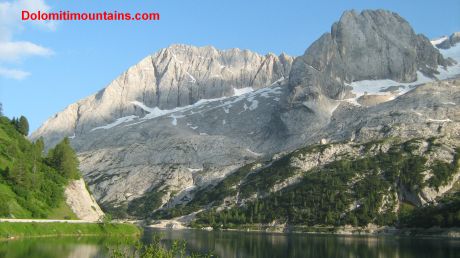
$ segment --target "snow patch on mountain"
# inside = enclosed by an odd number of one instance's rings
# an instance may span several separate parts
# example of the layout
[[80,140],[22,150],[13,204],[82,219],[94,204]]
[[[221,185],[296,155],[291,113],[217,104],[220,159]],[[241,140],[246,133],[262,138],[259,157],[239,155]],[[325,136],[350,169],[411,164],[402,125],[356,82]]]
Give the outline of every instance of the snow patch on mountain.
[[137,118],[138,118],[138,116],[132,115],[128,116],[127,116],[119,118],[114,122],[103,126],[96,127],[90,130],[93,131],[101,129],[109,129],[121,124],[132,121],[133,120]]
[[[204,170],[201,168],[187,168],[189,172],[198,172]],[[188,189],[184,189],[184,191],[186,190]],[[193,187],[188,187],[191,188]]]
[[351,92],[356,96],[344,100],[348,102],[359,106],[360,105],[357,101],[361,96],[368,95],[374,95],[389,96],[388,100],[392,100],[398,96],[405,94],[416,86],[433,81],[434,80],[425,76],[420,72],[417,72],[417,80],[413,82],[407,83],[403,83],[388,79],[380,80],[365,80],[353,82],[345,85],[353,88]]
[[240,96],[254,91],[255,90],[251,87],[246,87],[244,88],[239,88],[241,89],[234,88],[234,96]]
[[172,125],[177,126],[177,119],[185,117],[184,115],[178,115],[170,114],[172,115],[168,116],[172,118],[171,124],[172,122]]
[[246,148],[246,151],[253,155],[258,156],[262,156],[263,154],[264,153],[259,153],[255,152],[248,148]]
[[190,82],[192,83],[196,83],[196,80],[190,73],[186,72],[186,75],[190,78]]
[[270,85],[271,86],[278,85],[276,84],[281,84],[285,79],[285,77],[283,76],[277,80]]
[[[131,101],[132,104],[142,109],[147,113],[144,117],[140,117],[133,115],[122,117],[111,123],[106,125],[93,128],[91,131],[102,129],[109,129],[125,123],[134,122],[124,126],[130,126],[138,124],[148,120],[168,115],[172,118],[171,123],[172,125],[177,126],[177,119],[182,118],[188,114],[200,113],[218,108],[222,108],[226,114],[230,114],[230,108],[236,103],[244,100],[250,102],[249,107],[245,102],[243,107],[244,111],[248,110],[252,111],[258,108],[260,102],[255,98],[259,97],[270,98],[282,94],[281,87],[270,87],[254,90],[250,87],[235,89],[235,96],[210,99],[202,99],[191,105],[164,110],[157,107],[150,107],[139,101]],[[190,126],[190,128],[194,129],[198,128]]]
[[251,110],[251,111],[256,109],[258,106],[258,101],[257,100],[253,100],[251,103],[250,107],[249,105],[249,110]]
[[[344,85],[352,87],[352,93],[356,96],[344,100],[348,102],[360,106],[357,100],[364,95],[372,95],[389,96],[388,101],[406,93],[419,85],[434,81],[435,79],[427,77],[420,72],[417,72],[417,80],[409,83],[403,83],[387,79],[383,80],[363,80]],[[446,67],[439,66],[438,69],[439,74],[435,75],[436,79],[442,80],[452,78],[460,74],[460,43],[448,49],[438,49],[444,57],[453,59],[458,63],[452,66]],[[439,41],[443,42],[440,39],[432,41],[433,44]]]
[[427,121],[432,122],[452,122],[452,120],[450,119],[427,119]]
[[441,80],[447,79],[455,76],[460,74],[460,44],[456,44],[456,45],[448,49],[439,49],[440,53],[445,57],[449,57],[453,59],[458,63],[454,65],[445,68],[443,67],[438,67],[439,75],[436,75],[437,78]]
[[437,45],[443,42],[448,39],[448,36],[445,36],[441,37],[437,39],[432,40],[430,41],[432,45],[436,47],[436,45]]

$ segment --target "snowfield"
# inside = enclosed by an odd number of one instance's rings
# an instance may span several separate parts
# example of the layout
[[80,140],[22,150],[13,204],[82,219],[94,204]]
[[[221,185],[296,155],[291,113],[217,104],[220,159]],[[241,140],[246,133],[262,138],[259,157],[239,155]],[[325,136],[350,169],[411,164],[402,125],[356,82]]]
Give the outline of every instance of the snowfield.
[[[388,101],[406,93],[419,85],[434,81],[436,79],[427,77],[420,72],[417,72],[417,80],[409,83],[403,83],[387,79],[383,80],[368,80],[356,81],[345,85],[352,87],[351,92],[356,96],[343,100],[359,106],[358,99],[365,95],[375,95],[388,96]],[[458,44],[446,50],[439,49],[440,53],[446,58],[451,58],[457,62],[455,65],[446,68],[441,66],[438,67],[439,74],[435,75],[438,80],[442,80],[452,78],[460,74],[460,44]],[[432,44],[438,44],[447,38],[445,37],[440,39],[432,41]]]
[[[179,119],[184,117],[188,114],[202,113],[213,109],[222,108],[225,113],[229,114],[234,104],[241,101],[245,101],[243,109],[240,113],[248,110],[253,111],[259,107],[259,101],[255,99],[260,97],[267,98],[272,98],[276,101],[280,101],[277,95],[281,95],[281,87],[268,87],[255,90],[251,87],[246,87],[238,89],[234,88],[234,94],[233,96],[210,99],[202,99],[193,104],[168,110],[164,110],[157,107],[150,107],[139,101],[131,101],[132,105],[139,107],[147,113],[144,117],[140,117],[133,115],[122,117],[111,123],[91,129],[91,131],[102,129],[109,129],[122,124],[126,124],[123,126],[129,126],[139,124],[151,119],[167,116],[171,118],[171,124],[176,127]],[[194,130],[199,127],[188,126]]]

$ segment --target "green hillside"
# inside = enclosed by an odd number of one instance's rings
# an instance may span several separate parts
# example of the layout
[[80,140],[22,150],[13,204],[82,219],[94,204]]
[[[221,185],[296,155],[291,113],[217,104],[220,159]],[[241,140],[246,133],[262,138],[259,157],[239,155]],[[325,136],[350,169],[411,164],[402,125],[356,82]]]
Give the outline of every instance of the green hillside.
[[71,211],[66,205],[64,201],[64,188],[69,179],[78,178],[79,174],[77,169],[78,165],[78,161],[75,154],[71,148],[67,139],[65,139],[53,149],[49,151],[49,154],[45,157],[43,153],[44,146],[43,141],[39,140],[32,144],[24,135],[28,130],[24,130],[24,127],[18,126],[18,120],[13,119],[11,120],[6,117],[0,117],[0,217],[5,218],[75,218]]
[[[268,225],[274,222],[305,226],[341,226],[345,225],[364,226],[369,224],[388,225],[407,227],[456,227],[460,226],[460,195],[455,188],[439,197],[435,203],[423,205],[416,201],[424,188],[436,191],[454,181],[454,175],[459,172],[460,148],[446,144],[434,138],[403,141],[390,139],[362,144],[345,143],[341,144],[312,146],[294,151],[276,160],[261,164],[255,163],[247,165],[237,170],[218,183],[198,190],[194,194],[194,198],[188,203],[167,209],[161,209],[153,214],[152,219],[167,219],[191,213],[199,212],[191,226],[200,227],[208,226],[230,228],[242,228],[252,225]],[[317,157],[326,151],[340,150],[341,147],[350,150],[332,155],[324,164],[305,170],[295,164],[312,162],[305,157]],[[276,185],[286,184],[296,175],[297,181],[279,190],[273,190]]]

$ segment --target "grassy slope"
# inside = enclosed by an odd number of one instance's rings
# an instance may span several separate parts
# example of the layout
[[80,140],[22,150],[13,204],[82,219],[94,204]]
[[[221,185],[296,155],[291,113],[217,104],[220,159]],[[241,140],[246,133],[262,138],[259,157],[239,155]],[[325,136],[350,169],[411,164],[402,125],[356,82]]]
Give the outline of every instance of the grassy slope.
[[50,219],[66,219],[75,220],[79,219],[64,200],[58,205],[58,207],[52,209],[48,215],[47,218]]
[[20,205],[18,203],[16,199],[16,195],[8,185],[1,183],[0,184],[0,201],[6,204],[10,210],[10,214],[11,214],[16,218],[29,218],[31,217],[31,213]]
[[[29,193],[20,192],[16,182],[10,179],[6,171],[8,169],[12,169],[17,165],[20,160],[24,166],[26,181],[29,176],[32,181],[32,185],[36,185],[37,179],[39,182],[41,177],[45,178],[50,176],[50,168],[45,163],[43,159],[38,156],[34,162],[30,158],[33,154],[34,145],[23,136],[16,131],[8,119],[4,117],[0,117],[0,198],[1,206],[0,217],[17,218],[27,218],[38,217],[52,219],[78,219],[62,198],[58,198],[57,205],[51,205],[43,203],[43,199],[39,198],[35,193],[39,191],[44,192],[48,190],[47,185],[43,185],[43,190],[23,187]],[[28,203],[36,203],[41,207],[42,215],[38,216],[31,211]],[[62,189],[59,193],[54,193],[62,196]],[[37,172],[32,171],[36,165]],[[40,152],[36,154],[40,156]]]
[[[32,218],[31,213],[18,204],[16,200],[16,195],[11,189],[8,185],[0,183],[0,199],[5,202],[8,206],[11,213],[15,218]],[[69,219],[74,220],[78,219],[78,218],[64,200],[56,207],[51,209],[48,215],[47,214],[47,219]]]
[[5,238],[10,238],[42,236],[78,235],[119,235],[128,236],[126,235],[139,236],[141,233],[140,228],[131,224],[115,224],[89,223],[83,224],[61,223],[18,223],[0,222],[0,239]]

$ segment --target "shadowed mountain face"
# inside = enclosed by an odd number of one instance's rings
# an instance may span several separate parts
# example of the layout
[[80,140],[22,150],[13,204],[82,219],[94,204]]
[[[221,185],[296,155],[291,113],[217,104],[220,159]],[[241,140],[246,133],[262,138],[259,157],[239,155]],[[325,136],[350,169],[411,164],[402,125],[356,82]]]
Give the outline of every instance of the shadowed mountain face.
[[[325,34],[308,48],[304,55],[295,59],[283,54],[279,56],[269,54],[265,56],[237,49],[222,51],[209,47],[200,48],[181,45],[174,45],[142,60],[98,93],[71,105],[48,121],[33,134],[32,138],[44,137],[49,147],[64,136],[70,136],[81,160],[81,169],[88,184],[96,197],[106,208],[121,210],[121,214],[142,217],[161,207],[172,207],[179,203],[185,203],[199,195],[200,190],[218,182],[249,162],[274,159],[300,147],[326,141],[366,141],[398,135],[404,138],[445,134],[453,135],[458,128],[458,83],[434,84],[425,88],[440,94],[431,96],[424,91],[411,91],[417,85],[431,81],[436,77],[443,79],[460,74],[459,65],[446,54],[456,56],[457,46],[441,52],[424,36],[415,34],[409,24],[395,13],[379,10],[359,13],[353,11],[345,12],[329,33]],[[396,108],[404,115],[395,116]],[[425,126],[430,120],[437,125]],[[427,130],[417,130],[421,126]]]
[[332,99],[343,99],[346,94],[345,83],[364,80],[389,79],[400,82],[412,82],[417,80],[417,70],[429,77],[436,75],[439,66],[445,67],[453,64],[450,60],[445,60],[438,50],[432,46],[429,40],[423,35],[415,33],[408,22],[395,13],[381,10],[358,12],[348,11],[343,14],[339,21],[333,24],[331,32],[323,35],[308,48],[303,56],[296,59],[293,65],[289,82],[292,92],[292,101],[297,102],[314,99],[320,94]]

